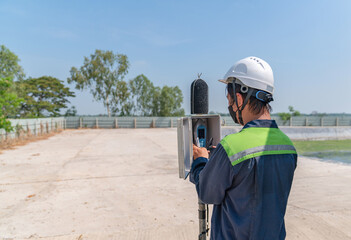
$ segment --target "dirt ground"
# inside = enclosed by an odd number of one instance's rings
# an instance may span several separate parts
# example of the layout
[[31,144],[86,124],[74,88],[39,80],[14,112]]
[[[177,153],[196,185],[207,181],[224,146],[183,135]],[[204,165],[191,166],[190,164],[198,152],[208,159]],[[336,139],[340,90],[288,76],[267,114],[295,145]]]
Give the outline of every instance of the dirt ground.
[[[53,239],[57,240],[76,239],[151,239],[197,239],[198,230],[197,209],[197,198],[194,185],[178,178],[177,142],[176,129],[89,129],[87,130],[68,130],[44,140],[33,142],[12,150],[4,150],[0,156],[0,239]],[[289,201],[286,217],[287,239],[351,239],[351,166],[317,161],[312,159],[300,158]]]

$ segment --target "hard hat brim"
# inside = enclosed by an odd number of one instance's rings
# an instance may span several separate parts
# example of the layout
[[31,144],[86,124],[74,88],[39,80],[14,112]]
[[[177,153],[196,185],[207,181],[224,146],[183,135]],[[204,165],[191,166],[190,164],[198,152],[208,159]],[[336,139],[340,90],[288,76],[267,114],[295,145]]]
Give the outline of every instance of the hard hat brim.
[[219,79],[218,81],[223,83],[228,84],[228,81],[224,79]]

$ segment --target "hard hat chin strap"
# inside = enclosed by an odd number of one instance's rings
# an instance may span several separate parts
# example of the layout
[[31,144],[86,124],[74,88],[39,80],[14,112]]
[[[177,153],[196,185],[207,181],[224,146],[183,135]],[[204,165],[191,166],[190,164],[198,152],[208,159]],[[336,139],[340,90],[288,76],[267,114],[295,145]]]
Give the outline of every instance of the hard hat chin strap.
[[[250,87],[247,93],[247,95],[243,103],[239,108],[237,99],[236,95],[235,86],[235,81],[232,82],[233,87],[234,97],[234,101],[237,107],[237,111],[239,116],[239,122],[242,126],[243,124],[244,126],[244,123],[242,117],[242,112],[248,102],[249,99],[253,92],[253,89],[251,88]],[[234,120],[235,121],[237,124],[238,122]]]

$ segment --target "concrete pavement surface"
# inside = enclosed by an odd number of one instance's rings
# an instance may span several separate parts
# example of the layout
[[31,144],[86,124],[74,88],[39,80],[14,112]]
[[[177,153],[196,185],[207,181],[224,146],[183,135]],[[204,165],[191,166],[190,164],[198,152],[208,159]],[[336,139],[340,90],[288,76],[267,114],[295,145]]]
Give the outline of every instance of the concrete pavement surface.
[[[176,129],[86,129],[84,130],[67,130],[46,140],[33,142],[15,149],[3,151],[0,155],[0,239],[52,239],[56,240],[77,239],[197,239],[198,230],[197,209],[197,198],[194,185],[178,178],[177,142]],[[290,197],[286,217],[287,239],[351,239],[351,166],[324,162],[300,157]]]

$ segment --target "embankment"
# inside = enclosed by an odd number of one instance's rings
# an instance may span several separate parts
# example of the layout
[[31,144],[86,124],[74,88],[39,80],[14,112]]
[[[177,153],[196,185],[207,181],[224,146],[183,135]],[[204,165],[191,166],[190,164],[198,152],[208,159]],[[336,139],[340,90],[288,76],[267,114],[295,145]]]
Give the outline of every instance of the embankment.
[[[351,139],[351,127],[280,127],[281,130],[293,140],[334,140]],[[241,127],[222,127],[222,137],[234,133],[241,131]]]

